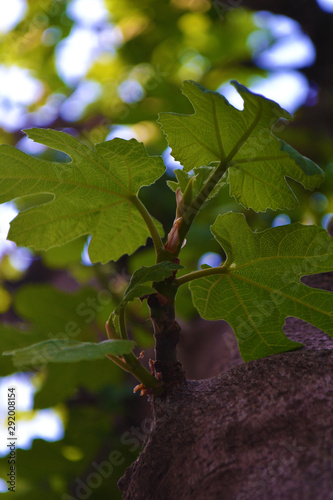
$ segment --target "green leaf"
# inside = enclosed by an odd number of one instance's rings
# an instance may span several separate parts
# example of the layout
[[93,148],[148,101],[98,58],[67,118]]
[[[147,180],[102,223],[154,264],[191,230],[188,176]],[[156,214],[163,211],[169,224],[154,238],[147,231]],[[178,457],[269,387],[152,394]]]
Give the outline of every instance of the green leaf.
[[[302,345],[288,339],[284,334],[282,328],[287,316],[297,317],[319,328],[333,337],[333,296],[331,292],[315,289],[301,283],[300,278],[305,275],[333,271],[333,240],[324,229],[314,226],[307,226],[296,223],[255,233],[250,229],[243,214],[228,213],[219,216],[211,227],[211,231],[227,255],[227,261],[222,267],[211,270],[220,274],[212,274],[190,282],[190,288],[194,304],[202,317],[209,320],[225,319],[232,327],[238,340],[242,357],[246,361],[294,349]],[[205,268],[205,273],[210,274]]]
[[116,355],[117,356],[130,353],[136,342],[125,340],[109,340],[98,343],[82,342],[75,341],[68,339],[53,339],[34,344],[28,347],[16,350],[3,352],[3,355],[14,355],[14,366],[18,367],[33,366],[43,366],[48,363],[55,363],[62,362],[69,363],[87,360],[91,361],[104,358],[106,354]]
[[51,248],[47,251],[42,252],[42,260],[44,264],[52,269],[57,269],[66,268],[74,264],[81,263],[83,249],[86,242],[86,237],[83,236],[69,242],[61,246]]
[[171,113],[160,113],[159,121],[172,149],[174,158],[182,163],[186,171],[209,164],[222,165],[223,170],[228,169],[227,183],[229,183],[230,193],[236,200],[247,208],[252,208],[256,211],[264,211],[268,208],[275,210],[279,208],[292,208],[297,204],[298,200],[287,182],[286,176],[301,183],[307,189],[314,189],[323,181],[323,172],[317,165],[274,136],[270,130],[279,118],[291,119],[290,114],[273,101],[251,92],[237,82],[231,82],[245,102],[243,111],[234,108],[220,93],[209,91],[193,81],[185,81],[182,90],[193,105],[195,113],[191,115],[183,115]]
[[117,307],[115,312],[128,303],[138,297],[155,293],[157,291],[151,286],[143,284],[151,281],[158,282],[171,276],[174,271],[183,268],[183,266],[167,261],[165,261],[149,267],[141,267],[134,272],[132,276],[129,284],[124,294],[124,296],[121,302]]
[[[74,293],[63,292],[45,284],[24,285],[14,294],[13,301],[15,313],[24,321],[12,326],[6,325],[0,326],[0,352],[23,348],[42,341],[53,339],[65,338],[82,342],[95,342],[105,334],[105,322],[111,311],[116,305],[109,290],[97,290],[93,288],[82,288]],[[84,363],[67,364],[66,373],[70,372],[66,385],[67,394],[73,393],[78,386],[87,386],[87,383],[101,386],[111,379],[117,380],[119,370],[106,360],[89,363],[90,375]],[[11,357],[3,357],[0,366],[0,373],[3,377],[15,371]],[[46,394],[51,370],[48,369],[43,384]],[[58,373],[62,373],[63,364],[52,365],[52,371],[59,367]],[[54,391],[52,396],[56,397]]]
[[115,304],[111,292],[107,289],[97,290],[91,287],[83,287],[74,293],[63,292],[49,285],[36,283],[33,285],[27,285],[22,287],[15,293],[14,300],[14,308],[16,313],[22,318],[30,323],[32,331],[46,338],[55,338],[68,337],[78,340],[91,340],[94,334],[92,330],[92,324],[96,325],[101,324],[104,330],[104,319]]
[[156,291],[152,286],[146,285],[138,284],[134,286],[124,295],[124,296],[119,306],[120,307],[124,306],[124,305],[133,300],[136,298],[142,297],[153,293],[156,293]]
[[[48,285],[36,284],[23,286],[16,291],[13,297],[13,306],[16,314],[29,325],[21,322],[16,325],[0,325],[0,352],[21,348],[48,339],[65,337],[83,341],[92,339],[92,323],[97,326],[96,321],[101,314],[115,307],[110,292],[102,294],[92,288],[81,288],[77,293],[65,293]],[[3,358],[0,367],[0,374],[5,375],[13,372],[13,366],[10,358]]]
[[169,261],[165,261],[154,265],[150,267],[142,267],[136,270],[133,274],[128,287],[125,292],[125,295],[127,295],[133,287],[146,282],[150,281],[154,281],[156,282],[161,281],[171,276],[173,272],[183,268],[183,266]]
[[[149,234],[146,224],[135,206],[136,195],[142,186],[150,185],[163,174],[165,168],[161,157],[148,157],[143,144],[133,139],[127,141],[117,138],[97,145],[92,150],[70,135],[58,131],[45,129],[30,129],[25,132],[31,139],[65,153],[73,160],[68,163],[51,162],[32,157],[8,145],[0,145],[1,183],[0,204],[18,197],[44,193],[53,195],[53,200],[22,212],[12,222],[8,237],[18,244],[43,250],[62,245],[83,235],[91,234],[92,238],[89,247],[89,256],[93,262],[115,260],[125,253],[132,254],[140,245],[144,245]],[[162,234],[161,224],[157,224]]]

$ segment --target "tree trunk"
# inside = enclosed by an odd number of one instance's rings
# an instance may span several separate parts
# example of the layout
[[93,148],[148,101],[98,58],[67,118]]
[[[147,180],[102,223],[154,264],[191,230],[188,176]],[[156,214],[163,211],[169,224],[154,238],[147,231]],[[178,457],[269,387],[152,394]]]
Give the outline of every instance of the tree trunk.
[[[333,499],[333,339],[314,327],[294,318],[288,318],[285,327],[286,335],[293,340],[305,343],[302,349],[238,365],[214,378],[198,381],[188,381],[177,387],[165,398],[157,398],[152,402],[154,422],[143,451],[135,463],[128,469],[119,483],[125,500],[184,500],[188,499],[245,500],[308,500]],[[333,272],[302,279],[308,284],[333,291]]]

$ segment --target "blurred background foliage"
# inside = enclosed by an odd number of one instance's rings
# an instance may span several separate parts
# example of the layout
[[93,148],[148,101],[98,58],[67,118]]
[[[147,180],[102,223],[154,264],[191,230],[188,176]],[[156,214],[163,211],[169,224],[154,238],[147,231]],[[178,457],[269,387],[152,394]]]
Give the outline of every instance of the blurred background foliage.
[[[238,205],[229,195],[226,186],[197,218],[181,256],[183,265],[195,270],[203,263],[218,265],[223,257],[208,228],[219,213],[231,210],[244,211],[252,228],[256,230],[293,222],[315,223],[326,227],[333,212],[332,80],[333,40],[332,20],[333,2],[329,0],[301,2],[246,0],[150,0],[117,2],[113,0],[13,0],[0,3],[0,142],[13,145],[30,154],[54,161],[64,161],[64,155],[30,141],[21,130],[33,126],[54,128],[68,132],[90,145],[116,137],[135,138],[145,143],[149,155],[163,154],[167,169],[166,174],[151,187],[142,189],[139,195],[153,214],[169,231],[175,214],[175,197],[164,181],[174,179],[173,169],[181,167],[172,157],[156,120],[159,112],[192,113],[191,106],[179,90],[184,79],[192,79],[222,93],[238,108],[243,105],[228,83],[233,78],[253,90],[277,101],[294,115],[294,122],[279,122],[276,133],[302,153],[317,162],[326,173],[325,181],[315,194],[307,192],[299,184],[292,183],[301,204],[294,211],[257,214]],[[18,408],[17,497],[21,499],[68,498],[115,499],[121,497],[116,485],[126,466],[135,460],[149,425],[148,404],[131,393],[135,382],[107,360],[100,362],[54,365],[38,370],[16,374],[10,358],[3,357],[0,365],[1,419],[2,435],[6,434],[6,389],[13,383],[18,389]],[[109,314],[120,299],[131,273],[140,266],[154,264],[154,253],[151,246],[104,266],[90,264],[85,236],[62,247],[38,254],[5,241],[9,222],[19,210],[29,207],[37,200],[21,199],[0,207],[0,312],[1,316],[0,345],[3,350],[24,346],[43,339],[70,336],[77,340],[96,341],[105,339],[104,324]],[[152,356],[153,338],[146,305],[138,301],[129,306],[130,334],[146,352],[145,360]],[[177,314],[181,322],[194,326],[199,319],[184,286],[178,293]],[[94,464],[107,460],[112,450],[116,451],[114,470],[107,478],[96,478]],[[0,493],[6,497],[7,454],[4,439],[0,446]],[[203,333],[209,339],[208,323]]]

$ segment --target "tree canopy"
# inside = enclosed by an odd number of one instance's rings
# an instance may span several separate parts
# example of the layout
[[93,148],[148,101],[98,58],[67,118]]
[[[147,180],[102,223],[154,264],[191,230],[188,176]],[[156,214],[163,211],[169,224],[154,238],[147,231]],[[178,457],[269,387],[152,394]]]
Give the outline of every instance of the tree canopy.
[[[147,276],[135,273],[129,284],[129,276],[140,266],[150,266],[154,278],[167,275],[181,266],[154,269],[154,252],[151,242],[146,250],[110,262],[110,255],[130,254],[149,236],[131,201],[140,186],[139,198],[160,222],[159,235],[170,232],[175,211],[174,190],[188,182],[189,171],[198,168],[193,188],[197,193],[210,170],[201,169],[195,147],[188,158],[181,150],[196,132],[182,129],[183,122],[211,98],[230,112],[228,127],[240,120],[238,111],[226,101],[240,108],[252,96],[238,84],[238,102],[229,82],[234,80],[278,103],[289,111],[278,114],[267,103],[266,126],[274,126],[274,145],[282,156],[284,140],[315,162],[295,167],[292,176],[272,182],[286,185],[281,201],[259,215],[250,208],[261,210],[262,193],[269,197],[260,180],[253,190],[242,191],[247,173],[245,165],[221,182],[205,212],[199,215],[187,238],[189,244],[183,248],[181,264],[196,269],[228,254],[228,240],[215,223],[213,239],[208,224],[221,213],[236,208],[244,213],[229,223],[237,234],[237,224],[246,224],[250,241],[261,238],[255,232],[292,221],[327,227],[333,210],[332,90],[329,51],[333,46],[330,14],[314,2],[292,6],[288,1],[268,3],[255,0],[225,3],[215,0],[146,0],[141,2],[104,0],[21,1],[16,18],[7,4],[0,27],[0,143],[16,147],[10,170],[0,165],[2,178],[15,172],[22,179],[23,151],[32,155],[30,171],[42,169],[47,178],[42,188],[34,179],[23,179],[27,193],[27,183],[31,183],[29,194],[1,207],[1,219],[22,211],[11,227],[9,236],[29,250],[3,243],[0,249],[0,343],[3,351],[11,351],[34,342],[45,341],[52,352],[53,338],[64,338],[68,357],[78,342],[105,341],[105,323],[126,289],[125,299],[133,322],[131,337],[147,350],[147,361],[153,342],[151,325],[147,322],[147,304],[132,299],[148,292]],[[18,431],[39,412],[52,408],[62,423],[63,436],[56,440],[34,439],[30,448],[17,450],[17,499],[70,499],[90,490],[90,499],[122,498],[115,483],[138,454],[149,425],[146,403],[132,395],[132,380],[106,360],[86,360],[99,354],[92,349],[73,365],[55,357],[49,365],[26,370],[35,388],[33,407],[18,409]],[[188,289],[180,288],[177,316],[192,324],[199,320]],[[169,132],[174,149],[184,160],[183,168],[173,160],[162,130],[167,129],[170,111],[179,114],[179,129]],[[83,182],[70,165],[80,165],[82,149],[96,166],[95,174]],[[213,130],[208,130],[207,162],[219,161],[221,152]],[[23,210],[47,201],[43,225],[36,229],[33,224],[38,206],[27,213]],[[10,356],[1,357],[0,376],[6,377],[18,371]],[[106,460],[110,466],[101,484],[93,483],[96,466]],[[53,195],[67,196],[75,183],[80,187],[73,193],[70,209],[53,200]],[[114,240],[112,231],[126,220],[130,230],[121,242]],[[91,212],[85,235],[73,240],[76,231],[82,236],[80,215],[83,209]],[[112,160],[115,166],[105,187],[98,174]],[[199,280],[190,286],[196,301],[204,301],[205,287],[195,290]],[[107,207],[107,194],[111,191],[118,194],[117,207]],[[58,176],[67,176],[69,192],[59,191]],[[0,190],[1,204],[11,199],[4,180]],[[8,463],[4,451],[0,463],[1,478],[8,473]],[[90,230],[103,212],[103,233]],[[111,354],[116,352],[116,345],[107,340],[100,348]],[[56,219],[68,216],[68,228],[60,230]],[[125,149],[131,165],[130,172],[124,162],[124,139],[131,139]],[[45,243],[36,249],[33,232],[37,231]],[[37,127],[53,129],[40,137]],[[104,140],[117,137],[112,150]],[[320,184],[320,173],[315,163],[325,172],[325,180]],[[163,172],[162,153],[167,170],[162,179],[156,181]],[[214,311],[207,308],[205,315],[214,320]],[[312,169],[311,181],[304,174],[304,169]],[[193,80],[198,84],[187,84],[180,90],[184,80]],[[148,161],[141,142],[151,157]],[[201,85],[213,92],[203,93]],[[260,296],[260,282],[255,288]],[[244,254],[241,265],[247,266]],[[238,206],[233,196],[243,204]]]

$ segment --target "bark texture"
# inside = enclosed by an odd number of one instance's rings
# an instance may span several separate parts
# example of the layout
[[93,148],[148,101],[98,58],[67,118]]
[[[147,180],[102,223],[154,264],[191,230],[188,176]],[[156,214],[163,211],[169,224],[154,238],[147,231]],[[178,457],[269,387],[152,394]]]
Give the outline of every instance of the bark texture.
[[[119,483],[125,500],[215,499],[230,500],[308,500],[333,499],[333,339],[314,327],[295,318],[288,318],[285,327],[287,337],[305,343],[302,349],[239,365],[239,359],[234,358],[234,367],[214,378],[198,381],[188,381],[173,390],[166,399],[156,399],[153,403],[154,423],[144,449],[137,461],[128,469]],[[333,273],[302,279],[312,286],[333,290]]]

